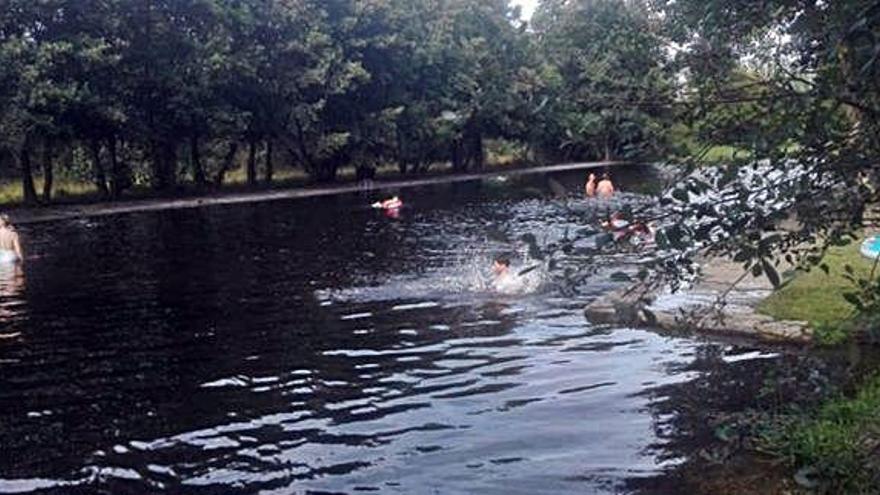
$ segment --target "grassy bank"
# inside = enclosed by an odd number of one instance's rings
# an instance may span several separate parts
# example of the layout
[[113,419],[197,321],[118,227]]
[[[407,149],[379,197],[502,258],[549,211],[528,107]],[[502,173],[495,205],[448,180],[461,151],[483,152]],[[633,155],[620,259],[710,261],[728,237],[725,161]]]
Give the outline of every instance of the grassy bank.
[[786,459],[791,466],[798,470],[798,479],[802,484],[813,485],[820,493],[873,494],[880,493],[880,375],[875,375],[867,380],[853,397],[832,399],[823,405],[813,414],[789,417],[769,429],[762,440],[767,449]]
[[[211,192],[236,192],[277,188],[305,187],[313,182],[305,171],[299,168],[281,168],[276,170],[271,185],[263,182],[261,170],[257,185],[248,186],[245,167],[241,167],[228,171],[222,187]],[[76,204],[100,202],[102,200],[94,183],[85,180],[58,174],[53,183],[53,202],[60,204]],[[0,205],[9,207],[23,204],[23,191],[20,179],[0,179]],[[513,168],[524,165],[522,158],[517,155],[502,153],[489,149],[486,166],[487,171]],[[157,197],[158,193],[145,184],[134,186],[125,192],[124,197],[130,199],[145,199]],[[403,176],[396,165],[384,165],[377,168],[376,179],[393,180],[411,176]],[[175,196],[196,196],[205,194],[188,181],[182,181],[175,192]],[[336,180],[340,183],[353,182],[356,177],[355,167],[347,166],[339,169]],[[449,163],[439,163],[431,166],[429,171],[420,176],[432,176],[454,173]],[[43,178],[37,174],[34,178],[36,192],[41,196],[43,184]]]
[[809,322],[820,342],[835,343],[846,337],[849,323],[857,316],[856,308],[844,298],[844,294],[855,290],[853,283],[845,277],[846,267],[850,267],[856,277],[869,278],[874,263],[860,255],[858,242],[854,242],[847,246],[830,248],[821,262],[828,267],[828,272],[816,267],[809,271],[797,271],[786,285],[759,304],[758,311],[778,319],[799,320]]
[[[775,418],[766,425],[760,440],[767,450],[786,460],[798,473],[797,479],[801,484],[810,485],[819,493],[874,494],[880,493],[880,390],[880,374],[869,377],[851,396],[832,399],[810,411],[793,413]],[[759,311],[779,319],[792,319],[808,321],[813,329],[818,344],[839,344],[850,337],[860,317],[858,309],[845,299],[844,294],[855,291],[856,287],[846,276],[848,266],[856,278],[869,279],[875,264],[859,253],[860,242],[853,242],[849,246],[831,248],[821,261],[828,267],[827,272],[817,267],[809,271],[798,271],[790,275],[788,283],[761,303]]]

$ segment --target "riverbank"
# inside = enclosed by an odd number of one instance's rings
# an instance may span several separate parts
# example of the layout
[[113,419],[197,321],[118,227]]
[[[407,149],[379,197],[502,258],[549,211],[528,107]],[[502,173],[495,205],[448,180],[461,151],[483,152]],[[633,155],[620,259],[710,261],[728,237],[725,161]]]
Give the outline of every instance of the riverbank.
[[[866,352],[856,334],[861,316],[844,295],[856,289],[849,277],[870,279],[875,265],[860,255],[858,241],[845,246],[830,248],[821,261],[827,270],[794,271],[789,267],[779,267],[789,281],[776,291],[766,277],[753,277],[738,264],[719,258],[703,260],[703,276],[697,284],[679,294],[640,290],[639,286],[631,286],[600,299],[587,307],[586,314],[593,322],[626,323],[678,332],[690,330],[743,337],[753,340],[806,344],[833,345],[852,356],[852,376],[824,384],[839,391],[820,400],[792,403],[770,410],[755,409],[733,415],[730,420],[742,430],[740,441],[752,453],[770,454],[769,464],[787,468],[789,483],[784,493],[835,493],[880,494],[880,381],[875,360],[860,357]],[[767,394],[780,396],[789,385],[779,378],[765,384]],[[823,350],[815,346],[810,354],[820,354]],[[851,345],[848,352],[839,347],[844,343]],[[727,479],[726,475],[709,477]]]
[[858,391],[850,396],[841,396],[827,400],[813,411],[805,413],[797,412],[780,416],[765,424],[761,442],[764,449],[782,459],[797,472],[796,477],[801,485],[817,490],[821,493],[880,494],[880,375],[872,375],[859,385]]
[[620,162],[583,162],[533,167],[511,168],[500,168],[488,171],[452,175],[446,174],[408,179],[386,180],[376,180],[366,187],[362,184],[352,183],[323,186],[305,186],[280,189],[231,193],[221,193],[187,196],[179,198],[158,198],[131,200],[106,203],[74,204],[40,207],[19,207],[10,209],[9,214],[15,224],[32,224],[59,220],[173,209],[196,208],[205,206],[237,204],[305,198],[369,191],[384,191],[447,183],[463,182],[496,176],[513,176],[621,166],[627,164]]

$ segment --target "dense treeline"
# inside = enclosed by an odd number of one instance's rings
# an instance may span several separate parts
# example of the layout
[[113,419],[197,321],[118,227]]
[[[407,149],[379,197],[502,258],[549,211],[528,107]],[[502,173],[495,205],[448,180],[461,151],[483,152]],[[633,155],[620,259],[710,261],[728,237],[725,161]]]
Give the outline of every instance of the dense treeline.
[[[662,147],[662,107],[637,105],[667,91],[671,78],[650,11],[638,2],[587,0],[580,2],[545,2],[532,29],[507,0],[3,0],[0,10],[0,141],[4,177],[20,177],[25,201],[50,200],[57,166],[89,178],[102,195],[115,198],[135,182],[166,190],[186,181],[201,187],[223,183],[226,173],[244,163],[248,183],[272,180],[276,166],[300,167],[318,181],[334,181],[341,166],[354,165],[365,169],[392,163],[403,173],[420,173],[435,163],[450,163],[456,171],[483,167],[488,138],[520,143],[540,158],[616,158],[653,152]],[[43,191],[36,191],[33,176],[42,175]]]

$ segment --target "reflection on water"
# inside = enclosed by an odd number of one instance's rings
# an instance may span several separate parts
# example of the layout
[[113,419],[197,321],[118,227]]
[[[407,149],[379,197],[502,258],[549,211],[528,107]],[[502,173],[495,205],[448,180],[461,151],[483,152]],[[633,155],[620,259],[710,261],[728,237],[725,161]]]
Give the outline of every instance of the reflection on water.
[[0,341],[19,337],[21,334],[17,329],[15,321],[21,310],[21,305],[20,294],[24,286],[24,273],[19,263],[0,263],[0,326]]
[[[772,353],[625,328],[592,327],[583,319],[583,303],[615,285],[598,276],[587,283],[582,300],[560,297],[536,270],[534,286],[517,295],[499,295],[485,290],[491,258],[499,251],[522,252],[513,239],[532,231],[549,238],[597,220],[602,213],[583,201],[583,207],[534,197],[546,185],[512,180],[407,190],[401,216],[392,219],[366,206],[376,198],[360,196],[124,216],[84,222],[64,222],[26,230],[29,251],[38,255],[25,266],[27,286],[22,275],[1,279],[0,306],[3,331],[20,331],[23,337],[0,344],[0,493],[70,493],[73,487],[110,493],[262,493],[379,491],[383,493],[613,493],[660,490],[667,473],[691,462],[694,453],[678,444],[675,432],[689,432],[676,405],[712,396],[717,379],[747,381],[780,363],[798,370],[804,358],[786,351]],[[732,397],[747,397],[747,387],[718,389]],[[569,190],[582,187],[574,175]]]

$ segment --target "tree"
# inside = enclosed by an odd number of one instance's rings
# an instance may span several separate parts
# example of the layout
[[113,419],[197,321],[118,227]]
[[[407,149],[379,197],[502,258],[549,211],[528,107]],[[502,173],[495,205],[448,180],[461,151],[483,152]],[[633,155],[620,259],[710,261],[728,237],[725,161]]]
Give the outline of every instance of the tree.
[[542,72],[548,94],[540,116],[546,132],[535,137],[546,151],[561,150],[564,157],[594,159],[639,158],[659,156],[664,147],[665,132],[674,88],[671,67],[668,63],[659,19],[642,2],[611,0],[580,0],[572,2],[544,1],[535,15],[534,25],[540,54],[546,64]]

